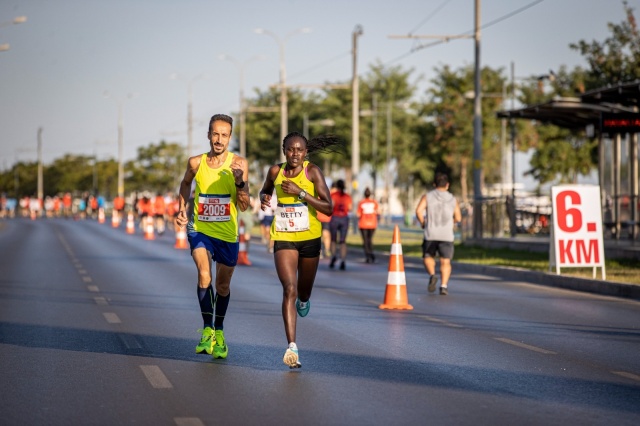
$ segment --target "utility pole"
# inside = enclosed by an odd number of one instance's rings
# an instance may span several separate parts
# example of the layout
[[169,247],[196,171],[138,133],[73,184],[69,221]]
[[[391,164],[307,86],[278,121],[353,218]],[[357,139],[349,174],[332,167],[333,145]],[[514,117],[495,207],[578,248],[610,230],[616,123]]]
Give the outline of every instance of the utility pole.
[[[43,128],[39,127],[37,135],[37,153],[38,159],[37,182],[37,196],[40,203],[43,203],[43,175],[42,152],[42,134]],[[42,216],[43,209],[40,209],[41,214]]]
[[352,141],[351,164],[351,194],[353,201],[353,205],[354,213],[357,209],[358,176],[360,171],[360,155],[359,132],[359,81],[357,71],[357,38],[363,34],[363,29],[361,25],[357,25],[354,30],[352,36]]
[[481,25],[480,20],[480,0],[475,0],[474,50],[475,54],[474,77],[474,90],[475,96],[474,100],[473,165],[474,189],[473,224],[473,239],[481,239],[483,236],[482,197],[483,178],[482,159],[482,122],[481,99],[481,88],[480,45],[480,29]]
[[378,116],[377,107],[377,92],[373,92],[372,97],[372,112],[373,110],[372,119],[372,155],[373,171],[372,175],[373,181],[373,190],[374,198],[376,197],[377,177],[377,157],[378,153],[377,128],[377,114]]
[[[515,187],[516,181],[516,146],[515,123],[515,119],[511,117],[510,122],[511,156],[511,198],[510,221],[510,229],[511,237],[515,237],[517,233],[516,224],[516,191]],[[515,110],[515,79],[514,62],[511,62],[511,110]]]
[[481,0],[475,0],[474,36],[460,34],[456,35],[392,35],[388,38],[401,39],[437,39],[441,42],[447,42],[453,39],[468,38],[474,38],[474,59],[475,63],[474,72],[474,113],[473,160],[474,192],[473,221],[473,238],[476,239],[482,238],[483,232],[482,205],[483,172],[482,167],[482,125],[481,102],[480,69],[480,46],[481,34],[480,32]]

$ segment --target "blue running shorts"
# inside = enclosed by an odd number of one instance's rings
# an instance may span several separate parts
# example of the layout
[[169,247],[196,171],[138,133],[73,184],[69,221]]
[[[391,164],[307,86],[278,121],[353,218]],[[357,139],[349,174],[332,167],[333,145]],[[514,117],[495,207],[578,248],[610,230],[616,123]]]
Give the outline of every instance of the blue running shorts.
[[214,262],[220,263],[230,267],[236,266],[238,258],[239,248],[239,242],[227,242],[209,236],[199,232],[189,232],[187,236],[190,245],[191,251],[203,247],[210,253]]

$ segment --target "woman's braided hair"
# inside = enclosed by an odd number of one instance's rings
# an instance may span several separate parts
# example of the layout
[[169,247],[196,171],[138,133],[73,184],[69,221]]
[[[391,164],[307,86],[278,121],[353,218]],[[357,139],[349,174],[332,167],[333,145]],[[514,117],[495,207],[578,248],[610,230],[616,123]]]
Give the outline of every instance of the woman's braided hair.
[[333,153],[343,153],[345,148],[345,141],[334,135],[319,135],[308,140],[303,134],[294,131],[285,136],[282,146],[283,150],[284,150],[286,142],[293,138],[299,138],[305,141],[306,147],[309,155],[316,152]]

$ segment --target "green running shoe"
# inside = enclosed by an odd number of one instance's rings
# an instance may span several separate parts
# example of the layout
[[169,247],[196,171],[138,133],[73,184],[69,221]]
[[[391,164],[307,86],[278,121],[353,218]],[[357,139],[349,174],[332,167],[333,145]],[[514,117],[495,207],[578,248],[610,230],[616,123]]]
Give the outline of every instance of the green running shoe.
[[298,299],[296,299],[296,308],[297,312],[300,317],[304,317],[309,313],[310,307],[310,299],[306,302],[302,302]]
[[291,369],[297,368],[301,368],[301,364],[299,360],[299,356],[297,347],[289,346],[286,350],[283,359],[284,364],[288,366]]
[[196,347],[196,353],[199,354],[206,353],[210,355],[212,354],[215,342],[215,338],[214,331],[211,327],[206,327],[203,329],[199,329],[198,332],[202,332],[202,336],[200,342]]
[[225,341],[224,334],[223,330],[215,330],[215,344],[213,347],[213,358],[220,358],[225,359],[228,354],[228,348]]

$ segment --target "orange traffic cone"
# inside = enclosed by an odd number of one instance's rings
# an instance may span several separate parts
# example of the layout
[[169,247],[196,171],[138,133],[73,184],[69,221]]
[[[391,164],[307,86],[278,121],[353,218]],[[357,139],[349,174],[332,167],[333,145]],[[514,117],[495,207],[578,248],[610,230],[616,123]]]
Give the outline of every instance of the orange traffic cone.
[[400,234],[398,224],[394,229],[393,238],[391,246],[391,253],[389,261],[388,276],[388,282],[386,287],[384,303],[378,306],[381,309],[396,309],[411,310],[414,308],[408,302],[402,248],[400,240]]
[[248,258],[246,239],[245,232],[245,228],[244,221],[240,219],[239,226],[239,249],[238,260],[237,265],[245,265],[250,266],[252,264]]
[[115,210],[113,210],[112,213],[112,219],[111,224],[113,228],[115,228],[119,227],[120,223],[120,220],[118,212]]
[[187,249],[190,247],[189,246],[187,242],[187,236],[185,228],[178,228],[177,226],[176,233],[176,241],[174,247],[174,248],[179,249]]
[[126,230],[127,234],[134,234],[135,232],[135,226],[133,214],[134,213],[130,212],[129,211],[126,226]]
[[147,240],[154,240],[155,238],[153,221],[153,217],[149,216],[146,216],[145,221],[146,222],[144,226],[144,239]]
[[103,208],[99,208],[98,211],[98,222],[101,224],[105,223],[105,215],[104,210]]

